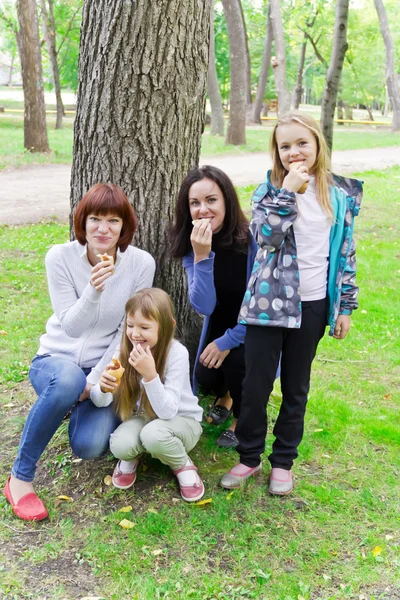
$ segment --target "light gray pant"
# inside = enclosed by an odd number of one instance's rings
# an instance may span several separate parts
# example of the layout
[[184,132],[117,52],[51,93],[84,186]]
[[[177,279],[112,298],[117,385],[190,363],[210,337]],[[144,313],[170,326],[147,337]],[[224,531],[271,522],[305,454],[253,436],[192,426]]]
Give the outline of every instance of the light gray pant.
[[199,422],[189,417],[177,416],[169,420],[155,419],[150,421],[145,417],[133,417],[120,425],[110,437],[110,449],[115,457],[127,461],[132,460],[145,452],[156,458],[174,470],[180,469],[187,463],[188,457],[187,453],[195,447],[202,433],[202,428]]

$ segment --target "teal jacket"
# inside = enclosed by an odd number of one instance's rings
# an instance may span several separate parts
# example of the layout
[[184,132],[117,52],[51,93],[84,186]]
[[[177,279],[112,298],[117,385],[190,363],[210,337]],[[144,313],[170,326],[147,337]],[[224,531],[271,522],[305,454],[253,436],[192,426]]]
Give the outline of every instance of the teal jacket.
[[[285,189],[277,189],[270,183],[270,172],[268,172],[266,181],[259,186],[253,196],[253,219],[251,225],[251,230],[259,246],[239,317],[239,323],[246,325],[256,325],[298,328],[301,324],[301,302],[299,292],[299,278],[296,243],[292,225],[297,218],[295,194]],[[353,238],[354,218],[358,215],[362,196],[362,181],[333,175],[334,183],[331,187],[331,198],[334,217],[330,235],[329,265],[327,287],[329,302],[327,320],[330,335],[333,335],[335,324],[339,314],[350,315],[357,306],[358,289],[355,282],[356,267],[355,254],[355,243]]]

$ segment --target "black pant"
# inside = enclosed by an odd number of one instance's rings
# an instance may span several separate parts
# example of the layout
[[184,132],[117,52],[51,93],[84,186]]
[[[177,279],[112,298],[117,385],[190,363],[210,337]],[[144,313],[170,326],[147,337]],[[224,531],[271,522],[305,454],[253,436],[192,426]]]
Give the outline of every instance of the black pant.
[[264,326],[247,326],[245,342],[245,356],[246,374],[243,384],[243,395],[240,418],[235,432],[240,444],[236,448],[240,456],[240,461],[247,466],[254,467],[260,463],[260,455],[264,452],[267,427],[266,406],[273,387],[280,356],[281,354],[281,375],[282,405],[273,431],[275,438],[271,455],[268,457],[272,466],[289,470],[298,454],[297,449],[302,439],[304,427],[304,418],[310,382],[311,365],[319,342],[324,334],[326,322],[327,299],[302,303],[302,320],[300,329],[292,329]]
[[229,390],[233,403],[232,409],[234,418],[239,418],[242,395],[242,387],[245,371],[244,345],[242,343],[240,346],[231,350],[221,365],[218,369],[214,368],[210,369],[204,366],[199,362],[196,367],[195,375],[198,382],[206,393],[214,393],[218,398],[223,397]]

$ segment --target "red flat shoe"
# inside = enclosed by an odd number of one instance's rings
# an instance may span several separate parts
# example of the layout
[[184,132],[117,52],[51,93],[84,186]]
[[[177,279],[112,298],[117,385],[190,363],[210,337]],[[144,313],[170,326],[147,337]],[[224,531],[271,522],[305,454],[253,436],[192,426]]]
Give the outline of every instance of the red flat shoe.
[[133,463],[132,467],[134,470],[129,473],[123,473],[120,469],[120,459],[117,463],[114,469],[112,477],[112,482],[114,486],[119,489],[127,489],[131,488],[134,484],[136,480],[137,474],[137,468],[139,463],[139,459],[135,459],[131,462]]
[[4,494],[7,500],[10,504],[15,515],[19,518],[26,521],[40,521],[48,517],[48,512],[43,503],[36,494],[32,492],[25,495],[16,503],[14,501],[11,494],[9,485],[10,477],[8,477],[4,490]]

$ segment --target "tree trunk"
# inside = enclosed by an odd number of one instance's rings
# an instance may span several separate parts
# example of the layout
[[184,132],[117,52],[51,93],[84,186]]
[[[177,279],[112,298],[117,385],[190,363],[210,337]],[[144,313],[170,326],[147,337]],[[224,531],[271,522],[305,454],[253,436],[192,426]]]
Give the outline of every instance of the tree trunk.
[[18,40],[24,96],[24,147],[30,152],[49,152],[49,148],[46,125],[44,93],[43,86],[42,67],[37,10],[35,0],[17,0],[17,7],[19,30]]
[[71,186],[71,205],[72,211],[89,187],[98,182],[113,182],[123,188],[139,216],[139,227],[134,244],[150,252],[156,260],[157,268],[155,285],[166,289],[171,295],[175,305],[180,335],[194,344],[199,340],[192,332],[196,318],[187,301],[187,282],[180,261],[171,260],[167,250],[167,232],[174,215],[174,206],[180,184],[187,172],[198,164],[205,113],[210,23],[210,0],[161,0],[157,2],[116,0],[111,5],[109,0],[84,1],[82,18],[77,101]]
[[325,87],[322,100],[321,113],[321,127],[325,137],[330,154],[332,150],[334,114],[341,75],[343,67],[344,57],[348,47],[347,40],[347,29],[349,0],[337,0],[333,48],[329,68],[327,74]]
[[263,101],[266,89],[266,86],[271,59],[271,51],[273,35],[272,30],[272,24],[270,16],[270,5],[268,8],[267,20],[266,35],[264,45],[264,49],[256,97],[253,104],[252,115],[252,122],[261,124],[261,113]]
[[303,89],[302,84],[304,66],[306,53],[307,39],[306,35],[304,35],[304,39],[302,45],[300,58],[297,76],[297,80],[296,84],[294,102],[294,108],[299,109],[301,101]]
[[62,119],[65,113],[61,93],[59,71],[58,63],[57,59],[56,42],[55,36],[56,34],[55,28],[53,0],[48,0],[49,8],[47,12],[46,0],[41,0],[42,15],[43,29],[50,60],[52,70],[56,101],[57,114],[56,119],[56,129],[62,129]]
[[230,103],[228,127],[226,139],[226,143],[237,145],[246,143],[246,134],[245,130],[246,120],[246,57],[245,34],[243,27],[243,21],[241,13],[240,0],[222,0],[223,7],[227,25],[230,50],[230,72],[231,76],[230,89]]
[[[339,120],[343,120],[344,118],[344,104],[343,100],[339,100],[337,103],[337,117]],[[344,124],[345,123],[341,122],[337,124],[340,126],[343,126]]]
[[11,62],[8,75],[8,81],[6,84],[6,86],[10,86],[12,85],[12,81],[14,66],[15,56],[14,51],[11,57]]
[[239,0],[238,4],[239,4],[241,14],[242,24],[245,40],[246,62],[246,106],[249,111],[252,104],[251,83],[251,62],[246,23],[242,4],[242,0]]
[[211,0],[210,25],[210,38],[209,53],[208,76],[208,91],[211,107],[211,134],[223,136],[224,134],[224,113],[217,75],[215,59],[214,21],[214,0]]
[[400,130],[400,86],[395,69],[395,51],[388,23],[386,11],[382,0],[374,0],[375,6],[379,19],[382,36],[384,40],[386,51],[386,80],[388,96],[392,105],[393,112],[392,125],[392,130],[396,131]]
[[276,56],[272,63],[274,71],[275,83],[278,99],[278,116],[282,116],[290,110],[290,96],[287,89],[286,76],[286,68],[285,45],[280,9],[280,0],[270,0],[272,26],[275,43],[275,48]]

